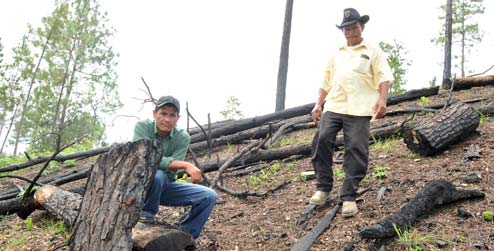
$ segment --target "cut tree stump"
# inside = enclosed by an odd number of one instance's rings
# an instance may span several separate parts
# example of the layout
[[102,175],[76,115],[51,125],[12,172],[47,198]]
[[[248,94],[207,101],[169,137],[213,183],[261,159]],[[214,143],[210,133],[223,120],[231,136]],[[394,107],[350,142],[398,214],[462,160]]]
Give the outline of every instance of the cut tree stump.
[[446,148],[448,146],[456,143],[467,137],[476,130],[480,122],[480,118],[478,114],[474,109],[467,105],[462,103],[456,103],[445,110],[431,116],[427,116],[417,121],[414,121],[411,126],[409,125],[405,126],[403,133],[403,137],[407,147],[412,151],[420,154],[424,156],[430,156],[435,154]]
[[394,237],[396,234],[394,227],[395,226],[402,231],[415,224],[417,218],[424,215],[432,212],[434,208],[450,203],[465,199],[485,198],[485,193],[475,190],[457,190],[452,183],[445,180],[434,180],[427,183],[423,189],[418,192],[416,196],[407,203],[401,207],[399,211],[391,215],[386,217],[381,221],[361,231],[360,233],[364,238],[373,239],[381,239]]
[[[160,251],[172,251],[183,250],[194,246],[194,241],[192,236],[188,233],[180,230],[175,227],[162,225],[144,224],[138,222],[132,230],[132,234],[133,250]],[[82,200],[82,196],[78,194],[67,191],[55,186],[50,185],[46,185],[37,189],[33,199],[50,213],[63,221],[69,226],[73,226],[77,216]]]
[[163,150],[158,141],[142,140],[137,142],[130,142],[113,146],[109,152],[99,156],[93,167],[87,182],[86,189],[80,208],[79,213],[74,223],[69,244],[71,250],[122,250],[129,251],[133,248],[131,233],[133,226],[137,223],[144,199],[162,155]]

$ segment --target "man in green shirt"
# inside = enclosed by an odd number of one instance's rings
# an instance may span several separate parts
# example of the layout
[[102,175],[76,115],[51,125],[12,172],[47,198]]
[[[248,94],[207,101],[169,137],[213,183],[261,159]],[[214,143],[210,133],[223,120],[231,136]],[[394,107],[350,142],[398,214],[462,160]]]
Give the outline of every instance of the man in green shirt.
[[[164,96],[159,99],[153,112],[153,116],[154,120],[146,120],[140,121],[135,125],[133,141],[137,141],[143,139],[155,139],[160,141],[164,150],[164,154],[161,160],[153,181],[151,186],[148,191],[147,197],[141,213],[140,221],[146,223],[154,222],[154,216],[158,213],[160,205],[171,206],[191,206],[191,210],[183,222],[180,223],[179,228],[190,233],[197,240],[217,200],[217,193],[213,190],[209,188],[198,184],[202,178],[200,169],[191,163],[184,161],[190,142],[190,135],[184,130],[176,127],[179,118],[180,106],[179,101],[175,98],[171,96]],[[176,171],[182,168],[191,178],[193,184],[187,183],[180,183],[175,181]]]

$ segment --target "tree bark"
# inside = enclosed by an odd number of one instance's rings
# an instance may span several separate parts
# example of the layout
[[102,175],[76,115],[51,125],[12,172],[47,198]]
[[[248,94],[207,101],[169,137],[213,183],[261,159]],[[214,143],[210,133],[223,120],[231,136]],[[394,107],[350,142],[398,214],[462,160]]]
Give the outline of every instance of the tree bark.
[[80,212],[75,222],[69,242],[71,250],[132,250],[131,229],[137,222],[144,199],[164,150],[157,141],[143,140],[137,142],[130,142],[115,146],[107,153],[100,156],[94,166],[88,180],[83,200],[80,208]]
[[445,89],[451,89],[451,59],[452,37],[452,25],[453,21],[452,17],[453,13],[452,0],[446,0],[445,27],[445,39],[444,43],[445,47],[444,61],[443,75],[442,88]]
[[[194,241],[192,237],[189,233],[182,231],[170,226],[144,224],[138,222],[132,230],[132,234],[133,250],[144,250],[148,251],[169,250],[181,250],[194,245]],[[44,208],[53,215],[64,221],[68,226],[73,226],[78,215],[81,203],[83,199],[81,195],[67,191],[55,186],[47,185],[38,189],[34,196],[35,200]]]
[[457,190],[450,182],[443,180],[433,180],[425,185],[423,189],[418,192],[416,196],[403,206],[402,206],[398,212],[386,217],[381,221],[361,231],[360,233],[364,238],[377,239],[381,239],[393,237],[396,235],[394,225],[402,231],[415,224],[417,218],[424,215],[432,212],[434,208],[460,200],[466,199],[485,198],[485,193],[475,190]]
[[275,111],[280,111],[285,109],[286,86],[287,80],[287,76],[289,57],[289,49],[290,41],[291,27],[293,4],[294,0],[286,0],[286,7],[285,12],[284,25],[282,39],[282,44],[280,54],[280,58],[278,74],[276,98]]
[[448,146],[458,142],[462,139],[474,132],[479,125],[480,119],[478,114],[474,109],[467,105],[462,103],[456,103],[445,110],[432,116],[427,116],[405,127],[403,136],[406,144],[409,149],[414,152],[426,156],[430,156],[439,152]]

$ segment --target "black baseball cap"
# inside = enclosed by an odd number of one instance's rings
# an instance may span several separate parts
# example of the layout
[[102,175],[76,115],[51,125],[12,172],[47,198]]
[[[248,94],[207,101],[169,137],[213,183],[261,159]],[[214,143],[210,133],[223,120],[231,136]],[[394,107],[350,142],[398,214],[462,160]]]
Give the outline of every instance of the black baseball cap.
[[165,105],[173,105],[176,109],[178,114],[179,112],[180,114],[180,104],[178,100],[172,96],[167,95],[169,96],[164,96],[160,97],[156,104],[155,110],[156,109],[158,109]]

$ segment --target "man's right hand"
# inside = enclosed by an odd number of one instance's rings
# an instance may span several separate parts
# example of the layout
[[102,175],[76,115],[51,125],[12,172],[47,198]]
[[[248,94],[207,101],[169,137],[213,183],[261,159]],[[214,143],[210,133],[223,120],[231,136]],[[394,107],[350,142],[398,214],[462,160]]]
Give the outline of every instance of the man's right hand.
[[313,120],[316,125],[318,124],[321,116],[322,110],[322,105],[318,104],[316,104],[313,109],[311,113],[312,117]]
[[198,184],[202,179],[202,177],[201,170],[194,165],[189,163],[190,164],[186,166],[185,170],[189,175],[191,178],[191,182],[195,184]]

